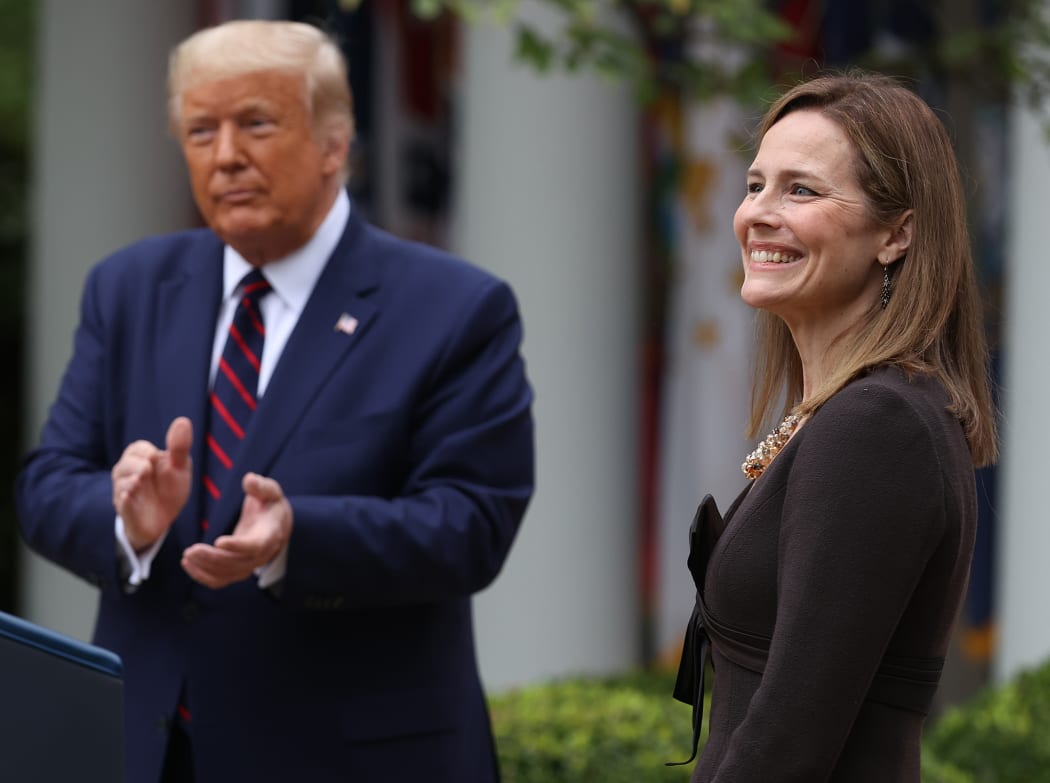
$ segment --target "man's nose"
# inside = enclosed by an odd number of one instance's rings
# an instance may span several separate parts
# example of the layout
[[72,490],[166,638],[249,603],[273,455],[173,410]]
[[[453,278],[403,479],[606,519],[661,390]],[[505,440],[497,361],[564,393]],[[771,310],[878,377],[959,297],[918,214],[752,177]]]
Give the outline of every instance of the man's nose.
[[217,130],[215,151],[216,161],[220,166],[227,167],[239,165],[242,161],[242,153],[238,140],[236,127],[231,123],[222,123]]

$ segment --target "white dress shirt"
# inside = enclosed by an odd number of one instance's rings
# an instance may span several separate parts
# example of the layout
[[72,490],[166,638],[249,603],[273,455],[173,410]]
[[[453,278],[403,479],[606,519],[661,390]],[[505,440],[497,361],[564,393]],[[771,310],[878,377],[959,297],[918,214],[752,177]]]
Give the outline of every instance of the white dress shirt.
[[[284,348],[327,262],[344,232],[350,213],[350,202],[345,190],[340,189],[339,194],[328,214],[313,236],[305,245],[284,258],[266,264],[262,271],[272,287],[272,292],[259,301],[266,330],[266,337],[260,362],[257,396],[261,399]],[[239,297],[239,283],[253,267],[235,250],[228,245],[224,247],[223,296],[216,326],[211,363],[210,381],[213,382]],[[123,521],[118,514],[115,525],[116,537],[128,571],[127,585],[133,590],[149,577],[152,562],[166,538],[166,534],[144,551],[136,553],[128,542]],[[287,545],[270,563],[256,570],[259,588],[267,588],[282,579],[286,569]]]

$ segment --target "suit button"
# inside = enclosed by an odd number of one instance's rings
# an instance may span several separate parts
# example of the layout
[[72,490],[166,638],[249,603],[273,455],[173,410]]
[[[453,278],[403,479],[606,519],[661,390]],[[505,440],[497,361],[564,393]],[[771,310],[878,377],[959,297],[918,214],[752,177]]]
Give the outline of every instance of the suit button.
[[185,622],[192,623],[198,619],[200,614],[200,609],[197,603],[189,600],[181,609],[181,614]]

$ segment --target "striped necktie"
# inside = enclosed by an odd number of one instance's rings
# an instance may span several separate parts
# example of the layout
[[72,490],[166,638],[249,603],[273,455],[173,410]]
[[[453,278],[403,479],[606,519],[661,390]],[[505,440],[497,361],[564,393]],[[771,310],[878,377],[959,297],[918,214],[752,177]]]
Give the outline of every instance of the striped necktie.
[[235,491],[236,484],[227,486],[230,473],[256,405],[260,363],[265,335],[265,329],[259,304],[262,297],[271,290],[271,285],[256,268],[244,277],[239,286],[240,296],[215,376],[209,404],[209,422],[205,451],[203,479],[204,486],[201,522],[201,535],[207,532],[209,515],[224,491]]

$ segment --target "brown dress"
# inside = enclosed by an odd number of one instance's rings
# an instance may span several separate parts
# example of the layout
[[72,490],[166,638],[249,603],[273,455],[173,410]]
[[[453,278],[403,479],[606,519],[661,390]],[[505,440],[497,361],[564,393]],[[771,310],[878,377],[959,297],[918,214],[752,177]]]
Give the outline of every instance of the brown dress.
[[975,478],[960,422],[945,409],[949,400],[938,382],[921,376],[908,379],[898,369],[881,369],[848,385],[828,402],[795,434],[765,473],[734,502],[722,527],[720,520],[707,531],[707,551],[690,556],[695,578],[703,585],[695,618],[711,645],[714,679],[709,739],[694,770],[693,783],[919,783],[920,736],[967,580],[976,526]]

